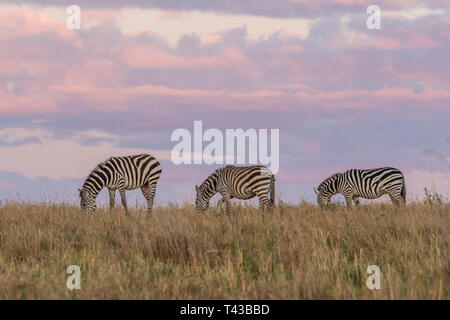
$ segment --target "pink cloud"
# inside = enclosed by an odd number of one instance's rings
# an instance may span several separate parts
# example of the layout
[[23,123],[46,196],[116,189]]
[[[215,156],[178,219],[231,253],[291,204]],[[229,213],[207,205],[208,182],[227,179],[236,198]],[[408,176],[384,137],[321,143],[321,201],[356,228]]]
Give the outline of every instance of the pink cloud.
[[178,11],[170,10],[162,13],[158,18],[159,20],[170,19],[182,19],[184,15],[184,12],[182,11]]
[[132,67],[137,68],[158,68],[179,67],[185,65],[187,61],[181,58],[169,53],[165,52],[161,50],[155,46],[149,45],[140,45],[130,48],[126,48],[122,55],[122,61]]
[[356,31],[347,31],[342,41],[346,39],[351,38],[347,43],[356,48],[372,48],[381,50],[414,49],[429,49],[446,46],[450,33],[449,29],[450,23],[448,15],[438,15],[432,18],[423,19],[417,22],[421,28],[412,28],[403,22],[399,21],[395,23],[395,18],[389,18],[391,24],[388,28],[389,33],[381,32],[371,32],[365,31],[364,33]]
[[301,45],[297,44],[285,44],[287,45],[283,45],[279,48],[279,52],[284,53],[282,54],[287,54],[298,53],[302,51],[303,49],[303,47]]
[[391,88],[387,87],[379,90],[346,90],[327,92],[315,94],[310,94],[302,91],[295,95],[305,103],[311,105],[319,105],[326,108],[333,109],[341,108],[352,109],[352,108],[359,109],[385,108],[400,107],[419,107],[428,108],[432,101],[434,106],[438,105],[442,108],[448,108],[447,102],[450,97],[450,91],[445,89],[437,89],[427,86],[423,92],[416,92],[408,88]]
[[423,49],[435,47],[440,45],[437,41],[427,36],[428,35],[417,33],[419,34],[413,34],[408,37],[407,43],[409,48],[416,49]]
[[[303,108],[328,109],[363,109],[408,107],[433,108],[447,108],[450,97],[449,90],[426,84],[423,91],[417,92],[411,89],[408,82],[426,81],[430,83],[446,80],[446,72],[430,70],[425,67],[412,68],[395,65],[388,55],[380,65],[374,67],[378,77],[390,77],[406,84],[376,90],[354,89],[327,91],[309,84],[315,78],[325,77],[326,81],[356,80],[370,76],[361,72],[362,67],[367,65],[367,59],[355,52],[342,54],[338,53],[334,63],[324,59],[328,57],[299,59],[296,55],[304,53],[306,44],[283,42],[283,37],[275,39],[280,46],[268,46],[261,57],[256,55],[257,50],[246,52],[246,45],[263,51],[264,47],[253,47],[259,44],[243,45],[228,41],[220,44],[226,32],[215,34],[213,38],[202,41],[218,43],[212,46],[200,44],[195,54],[171,49],[158,41],[150,43],[136,41],[136,37],[118,33],[113,44],[109,48],[98,37],[99,43],[93,40],[95,36],[86,31],[86,37],[79,37],[78,32],[69,31],[63,23],[55,21],[46,15],[30,9],[21,9],[8,14],[0,13],[0,74],[7,79],[13,75],[22,80],[16,85],[20,90],[8,92],[4,83],[0,83],[0,114],[80,113],[91,109],[109,112],[144,108],[135,106],[134,102],[148,101],[154,105],[180,104],[219,110],[277,110],[285,112]],[[132,85],[127,80],[131,69],[155,68],[165,77],[169,77],[174,68],[196,72],[201,69],[203,74],[213,77],[219,85],[209,86],[208,79],[190,88],[190,79],[175,79],[171,84],[163,83]],[[389,50],[406,46],[417,48],[428,48],[437,44],[436,39],[430,39],[423,33],[412,33],[404,27],[397,27],[389,37],[366,40],[356,39],[355,46],[371,45],[383,50]],[[9,41],[14,35],[28,35],[38,37],[43,32],[57,35],[60,53],[55,53],[51,46],[37,42],[26,45]],[[96,19],[116,19],[120,17],[115,10],[89,10],[87,14]],[[234,87],[234,77],[238,77],[245,87]],[[428,22],[427,28],[439,28],[435,24]],[[86,101],[74,107],[73,101]],[[73,50],[74,56],[65,57]],[[443,18],[444,23],[448,23],[448,18]],[[271,42],[261,40],[264,45]]]
[[[265,89],[245,92],[235,92],[227,90],[179,89],[163,86],[145,85],[130,87],[124,87],[114,81],[111,86],[101,86],[101,82],[92,82],[88,79],[78,84],[74,81],[70,80],[62,85],[56,85],[45,88],[46,93],[43,97],[34,99],[0,91],[0,96],[3,100],[0,109],[0,113],[16,114],[23,113],[63,112],[72,113],[82,112],[86,107],[73,110],[64,110],[57,106],[58,102],[66,101],[72,98],[82,98],[94,103],[90,108],[107,111],[113,111],[129,109],[129,102],[138,99],[148,99],[154,102],[169,104],[173,103],[190,105],[205,106],[219,110],[272,110],[275,104],[292,105],[283,109],[287,111],[300,107],[312,107],[330,109],[369,109],[413,107],[429,108],[430,104],[436,107],[447,108],[447,102],[450,98],[450,91],[445,89],[436,89],[428,86],[420,93],[407,88],[385,88],[378,90],[346,90],[316,93],[302,91],[295,93],[286,93],[282,91]],[[103,80],[107,83],[108,78],[102,75]],[[291,101],[298,101],[295,105]],[[49,101],[48,96],[53,98]]]
[[424,49],[436,47],[444,45],[444,44],[439,42],[425,34],[421,33],[411,34],[409,32],[405,32],[400,38],[397,33],[397,37],[392,36],[384,37],[379,37],[363,38],[359,35],[353,36],[351,43],[354,47],[360,47],[373,48],[381,50],[413,49]]
[[251,64],[249,60],[246,58],[241,49],[234,47],[225,48],[213,56],[199,56],[195,57],[189,56],[184,57],[169,53],[162,50],[155,45],[139,45],[125,49],[122,55],[122,61],[134,68],[176,68],[221,67],[229,67],[238,66],[244,64]]
[[52,100],[47,97],[48,96],[38,94],[34,95],[29,95],[25,96],[7,92],[3,91],[0,87],[0,115],[25,114],[45,114],[50,113],[57,112],[58,109]]
[[56,33],[63,38],[68,39],[73,39],[76,33],[68,29],[65,24],[52,18],[46,14],[34,9],[20,8],[8,13],[9,12],[0,12],[0,39],[6,39],[12,37],[27,35],[37,35],[46,32]]
[[301,70],[300,63],[294,60],[289,58],[284,58],[278,57],[276,58],[270,59],[267,64],[269,68],[276,69],[285,68],[291,71],[292,72],[301,72]]
[[3,192],[13,189],[14,185],[11,182],[7,181],[0,181],[0,192]]
[[395,38],[383,37],[385,38],[376,38],[363,41],[361,41],[363,47],[364,46],[378,49],[387,50],[400,49],[403,45],[401,41]]
[[201,40],[203,45],[207,45],[217,43],[220,39],[220,35],[216,33],[210,33],[205,35],[201,38]]
[[81,16],[82,20],[82,24],[86,24],[86,25],[94,21],[102,22],[103,23],[107,23],[114,22],[120,20],[123,16],[123,12],[119,10],[113,9],[108,9],[102,8],[104,9],[82,9],[82,14]]
[[312,153],[319,153],[321,150],[321,143],[316,141],[314,141],[309,143],[308,143],[306,147],[307,152]]

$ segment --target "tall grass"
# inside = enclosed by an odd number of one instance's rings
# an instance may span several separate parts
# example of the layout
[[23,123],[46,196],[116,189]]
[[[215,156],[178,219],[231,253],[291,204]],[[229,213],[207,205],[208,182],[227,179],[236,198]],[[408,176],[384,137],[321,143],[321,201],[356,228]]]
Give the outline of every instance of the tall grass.
[[[205,216],[197,214],[191,205],[171,205],[154,209],[153,218],[147,218],[145,209],[133,210],[131,218],[127,218],[121,209],[97,211],[90,215],[82,215],[76,207],[65,204],[25,204],[7,203],[0,208],[0,299],[449,299],[450,268],[449,263],[450,205],[446,203],[435,205],[413,203],[398,209],[389,204],[370,204],[358,209],[349,210],[337,205],[332,211],[322,212],[317,207],[307,203],[291,206],[280,203],[274,215],[262,214],[252,207],[235,205],[232,215],[228,216],[212,207]],[[81,269],[81,290],[67,290],[66,285],[67,275],[66,270],[69,265],[78,265]],[[380,290],[369,290],[366,286],[368,265],[379,265],[382,274]]]

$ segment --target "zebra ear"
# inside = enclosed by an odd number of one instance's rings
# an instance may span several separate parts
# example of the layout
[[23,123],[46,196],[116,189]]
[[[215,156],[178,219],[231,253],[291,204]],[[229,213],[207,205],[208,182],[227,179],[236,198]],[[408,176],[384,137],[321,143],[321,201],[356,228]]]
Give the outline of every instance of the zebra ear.
[[198,185],[195,185],[196,191],[198,193],[199,193],[199,189]]
[[321,194],[320,193],[317,188],[314,187],[314,190],[317,195]]

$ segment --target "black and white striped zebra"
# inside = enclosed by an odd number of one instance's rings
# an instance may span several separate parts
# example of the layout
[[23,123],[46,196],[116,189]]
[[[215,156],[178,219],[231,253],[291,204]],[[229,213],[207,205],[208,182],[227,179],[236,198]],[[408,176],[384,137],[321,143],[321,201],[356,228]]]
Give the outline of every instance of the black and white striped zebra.
[[345,196],[347,207],[351,208],[353,200],[356,206],[359,206],[359,197],[370,199],[378,198],[384,194],[388,194],[393,204],[398,206],[401,203],[406,204],[406,197],[405,180],[401,171],[395,168],[386,167],[380,168],[363,170],[357,169],[351,169],[343,173],[337,173],[327,178],[320,184],[318,188],[314,188],[319,206],[323,209],[327,207],[333,195],[340,193]]
[[125,190],[130,190],[140,188],[147,201],[148,207],[148,214],[151,216],[152,209],[157,183],[162,171],[160,164],[153,156],[146,154],[119,157],[112,157],[97,165],[86,179],[83,186],[79,191],[81,200],[80,205],[83,212],[93,212],[96,208],[96,198],[101,190],[105,187],[109,189],[110,203],[111,210],[115,203],[115,193],[118,188],[120,194],[122,203],[125,209],[126,214],[129,215],[126,201]]
[[199,186],[195,185],[197,194],[195,203],[197,212],[204,213],[209,207],[209,201],[216,193],[220,193],[222,197],[218,204],[226,203],[226,212],[231,215],[231,198],[244,199],[250,199],[256,196],[259,198],[259,208],[262,210],[266,209],[272,214],[275,202],[275,179],[273,173],[266,167],[260,165],[240,167],[230,165],[219,169],[213,173]]

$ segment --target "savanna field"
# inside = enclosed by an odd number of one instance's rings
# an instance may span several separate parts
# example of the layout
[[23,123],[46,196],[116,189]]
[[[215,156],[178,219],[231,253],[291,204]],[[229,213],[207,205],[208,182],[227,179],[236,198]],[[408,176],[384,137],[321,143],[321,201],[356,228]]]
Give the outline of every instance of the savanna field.
[[[399,209],[387,203],[374,203],[350,210],[335,204],[331,210],[323,212],[315,205],[304,203],[294,207],[279,202],[274,215],[261,214],[256,208],[234,204],[232,215],[228,216],[213,207],[204,215],[197,214],[193,205],[155,207],[152,218],[147,219],[146,208],[131,210],[131,218],[125,216],[122,208],[98,210],[91,215],[83,215],[76,206],[65,204],[20,204],[6,201],[0,207],[0,299],[450,299],[450,268],[449,259],[450,203],[425,203],[417,201]],[[81,269],[81,290],[68,290],[65,283],[70,275],[65,272],[69,265],[78,265]],[[378,265],[381,270],[381,290],[369,290],[366,286],[368,265]]]

